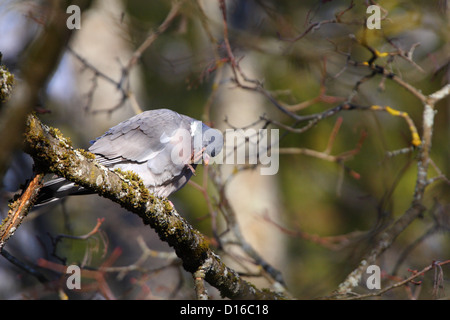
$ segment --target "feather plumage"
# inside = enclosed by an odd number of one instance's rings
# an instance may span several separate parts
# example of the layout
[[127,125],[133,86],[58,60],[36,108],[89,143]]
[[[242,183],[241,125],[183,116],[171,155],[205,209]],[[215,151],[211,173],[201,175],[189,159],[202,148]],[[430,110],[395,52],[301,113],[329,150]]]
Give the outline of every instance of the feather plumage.
[[[146,111],[120,123],[110,129],[101,136],[93,141],[89,151],[95,154],[98,162],[111,169],[119,168],[124,171],[130,170],[138,174],[147,188],[158,197],[166,197],[183,187],[192,176],[197,163],[193,163],[192,155],[205,151],[210,156],[214,156],[222,150],[223,140],[222,135],[216,130],[213,135],[205,133],[209,127],[194,119],[167,109],[158,109]],[[43,204],[71,194],[85,194],[90,192],[60,177],[46,183],[37,202]]]

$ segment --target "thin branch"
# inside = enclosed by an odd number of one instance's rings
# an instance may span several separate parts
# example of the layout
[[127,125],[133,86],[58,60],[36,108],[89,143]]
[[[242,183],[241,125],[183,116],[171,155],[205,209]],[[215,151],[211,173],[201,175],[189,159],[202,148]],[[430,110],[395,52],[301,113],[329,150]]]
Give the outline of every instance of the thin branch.
[[450,263],[450,259],[445,261],[435,261],[431,264],[420,271],[414,271],[412,275],[409,277],[390,286],[388,286],[380,290],[373,293],[358,295],[346,298],[346,300],[355,300],[366,299],[372,297],[380,296],[385,293],[392,290],[406,285],[413,282],[416,278],[423,276],[427,272],[434,269],[439,268]]
[[329,24],[342,23],[341,19],[343,15],[354,7],[354,1],[352,0],[349,6],[343,10],[335,14],[335,18],[334,19],[324,20],[311,24],[304,32],[293,38],[285,38],[281,37],[278,33],[278,36],[281,40],[291,42],[295,42],[301,39],[307,35],[309,33],[318,29],[323,25]]
[[171,9],[165,19],[157,29],[153,31],[151,31],[145,40],[135,51],[124,68],[122,70],[122,76],[118,86],[121,86],[127,77],[130,71],[133,67],[138,61],[141,57],[144,52],[148,49],[159,36],[161,34],[166,31],[176,17],[178,16],[180,8],[183,2],[178,0],[173,0],[171,5]]
[[196,294],[198,300],[208,300],[208,294],[204,281],[206,273],[206,269],[207,271],[211,266],[211,260],[206,260],[204,264],[201,266],[199,268],[193,275],[194,281],[194,286]]
[[164,268],[168,266],[160,267],[153,270],[150,270],[143,267],[144,262],[145,262],[151,257],[156,258],[163,259],[168,261],[168,265],[175,265],[179,260],[174,252],[166,252],[153,250],[147,247],[144,240],[142,236],[138,236],[137,241],[142,253],[141,255],[135,263],[125,266],[121,266],[102,268],[102,271],[107,272],[120,272],[117,276],[118,280],[122,280],[126,275],[128,273],[132,271],[137,270],[143,273],[155,272]]
[[25,263],[21,261],[14,256],[10,254],[7,250],[3,249],[0,252],[1,255],[7,260],[22,270],[38,279],[39,282],[43,283],[47,283],[49,281],[48,280],[44,274],[43,274],[35,268],[27,263]]
[[440,100],[444,99],[445,98],[450,95],[450,84],[448,84],[446,85],[437,91],[429,95],[429,99],[428,103],[433,104],[434,104]]
[[315,243],[328,249],[337,251],[342,249],[347,246],[354,241],[364,236],[364,232],[360,231],[354,231],[347,234],[340,235],[334,236],[320,236],[316,234],[307,233],[299,228],[294,229],[283,226],[275,221],[268,215],[264,214],[262,218],[269,223],[274,226],[282,232],[290,236],[298,238]]
[[20,225],[32,207],[35,200],[36,200],[42,185],[41,183],[44,177],[44,174],[37,174],[28,184],[21,196],[10,205],[10,209],[7,216],[4,220],[0,228],[0,251],[2,250],[8,240],[14,233]]

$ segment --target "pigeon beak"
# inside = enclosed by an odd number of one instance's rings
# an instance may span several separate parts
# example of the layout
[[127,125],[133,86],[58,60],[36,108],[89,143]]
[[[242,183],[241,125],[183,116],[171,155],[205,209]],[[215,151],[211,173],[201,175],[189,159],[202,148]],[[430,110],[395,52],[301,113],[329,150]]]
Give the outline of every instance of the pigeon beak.
[[207,166],[208,165],[210,160],[210,156],[206,153],[203,154],[203,158],[204,164]]

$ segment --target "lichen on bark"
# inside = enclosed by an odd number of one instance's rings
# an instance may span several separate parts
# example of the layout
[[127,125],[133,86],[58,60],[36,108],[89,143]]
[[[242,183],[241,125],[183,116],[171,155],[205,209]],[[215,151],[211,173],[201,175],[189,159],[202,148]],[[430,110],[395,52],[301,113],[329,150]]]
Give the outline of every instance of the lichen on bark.
[[8,71],[8,69],[3,65],[1,65],[1,59],[0,62],[0,103],[3,103],[7,101],[11,95],[13,89],[14,81],[14,75]]

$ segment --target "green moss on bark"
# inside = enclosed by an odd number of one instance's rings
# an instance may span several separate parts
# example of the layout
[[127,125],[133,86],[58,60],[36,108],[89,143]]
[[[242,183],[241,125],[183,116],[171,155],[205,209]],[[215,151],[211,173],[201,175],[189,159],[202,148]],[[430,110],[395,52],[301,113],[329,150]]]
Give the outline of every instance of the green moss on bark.
[[0,102],[6,102],[9,98],[13,89],[14,84],[15,80],[14,79],[14,75],[9,72],[7,68],[3,65],[0,65]]

